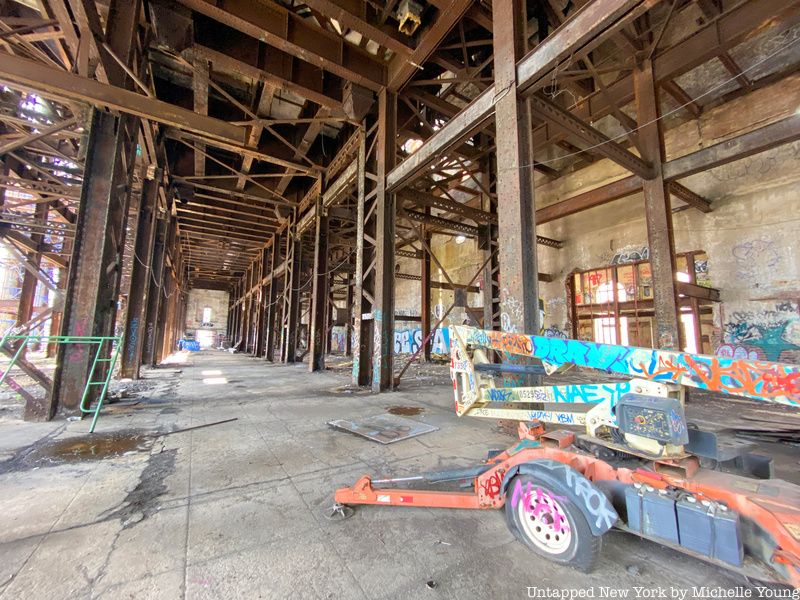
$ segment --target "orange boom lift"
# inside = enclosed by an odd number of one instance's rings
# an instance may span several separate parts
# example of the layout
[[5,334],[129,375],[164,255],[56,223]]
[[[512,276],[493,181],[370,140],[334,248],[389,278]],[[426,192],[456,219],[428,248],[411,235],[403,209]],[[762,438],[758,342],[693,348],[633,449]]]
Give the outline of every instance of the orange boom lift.
[[[778,582],[800,589],[800,487],[772,477],[771,459],[751,453],[754,444],[694,428],[685,421],[684,392],[687,387],[795,406],[800,402],[800,368],[792,365],[490,331],[458,326],[450,328],[451,368],[457,415],[520,420],[518,443],[472,467],[426,473],[411,477],[378,480],[365,475],[354,486],[337,489],[332,515],[347,516],[350,506],[366,504],[465,509],[504,508],[510,530],[535,553],[556,562],[590,571],[601,551],[602,536],[613,527],[644,537],[763,582]],[[531,376],[564,371],[577,366],[619,375],[605,383],[554,386],[524,385]],[[543,423],[576,425],[580,430],[545,431]],[[502,365],[489,360],[492,350],[510,359]]]

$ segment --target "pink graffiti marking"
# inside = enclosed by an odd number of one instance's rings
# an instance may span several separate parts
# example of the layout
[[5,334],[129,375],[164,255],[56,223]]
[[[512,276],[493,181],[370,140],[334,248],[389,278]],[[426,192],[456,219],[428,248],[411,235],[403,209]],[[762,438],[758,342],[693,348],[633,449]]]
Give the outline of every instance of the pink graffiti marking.
[[565,501],[564,498],[553,495],[549,492],[537,487],[534,491],[530,481],[523,492],[521,481],[517,480],[512,493],[512,508],[516,508],[521,500],[526,514],[534,516],[539,521],[549,521],[555,533],[568,533],[570,529],[566,517],[555,501]]

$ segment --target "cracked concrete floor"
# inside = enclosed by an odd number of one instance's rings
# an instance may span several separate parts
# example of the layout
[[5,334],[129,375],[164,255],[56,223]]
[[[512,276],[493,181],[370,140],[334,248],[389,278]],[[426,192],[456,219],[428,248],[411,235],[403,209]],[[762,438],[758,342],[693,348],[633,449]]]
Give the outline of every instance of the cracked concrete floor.
[[[614,531],[606,536],[603,556],[594,574],[584,574],[539,560],[512,537],[500,512],[363,507],[345,522],[330,522],[322,516],[336,487],[351,484],[364,473],[400,476],[448,465],[466,465],[484,457],[488,448],[504,448],[513,441],[491,422],[455,417],[449,385],[421,382],[404,391],[378,395],[347,392],[344,371],[308,374],[303,366],[272,365],[251,357],[206,351],[192,355],[180,374],[164,369],[148,373],[161,382],[137,402],[111,406],[101,418],[95,440],[87,443],[88,422],[25,423],[0,421],[0,426],[0,489],[0,599],[37,598],[429,598],[526,598],[527,587],[640,586],[742,585],[741,578],[657,545]],[[379,414],[396,405],[422,408],[414,418],[440,427],[440,431],[386,446],[326,427],[327,420]],[[235,418],[233,422],[161,436],[165,432]]]

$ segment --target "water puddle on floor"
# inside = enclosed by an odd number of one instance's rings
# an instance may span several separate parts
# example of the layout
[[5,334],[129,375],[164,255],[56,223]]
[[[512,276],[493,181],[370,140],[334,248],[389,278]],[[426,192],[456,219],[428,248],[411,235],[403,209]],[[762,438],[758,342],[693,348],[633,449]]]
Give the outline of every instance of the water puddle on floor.
[[138,431],[129,430],[109,433],[98,433],[55,439],[46,439],[21,450],[14,458],[0,464],[0,472],[21,470],[65,464],[106,459],[150,451],[155,438]]
[[418,415],[424,412],[424,409],[420,407],[404,406],[392,406],[387,408],[387,412],[394,415],[405,416],[409,416]]

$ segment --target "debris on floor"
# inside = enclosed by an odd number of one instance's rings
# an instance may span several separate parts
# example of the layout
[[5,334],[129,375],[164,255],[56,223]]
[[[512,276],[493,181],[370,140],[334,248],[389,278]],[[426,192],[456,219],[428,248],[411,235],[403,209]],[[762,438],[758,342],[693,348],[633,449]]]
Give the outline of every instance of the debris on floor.
[[388,413],[393,415],[408,416],[412,416],[421,414],[425,410],[421,407],[407,406],[391,406],[386,409]]
[[439,429],[438,427],[386,413],[381,415],[355,420],[348,420],[342,419],[331,421],[327,423],[331,428],[350,432],[355,434],[383,444],[388,444],[400,441],[435,431]]

